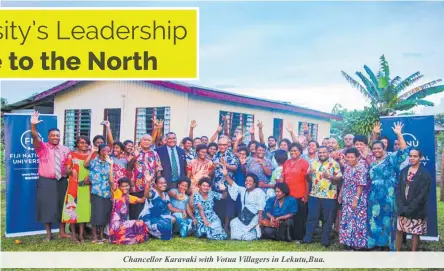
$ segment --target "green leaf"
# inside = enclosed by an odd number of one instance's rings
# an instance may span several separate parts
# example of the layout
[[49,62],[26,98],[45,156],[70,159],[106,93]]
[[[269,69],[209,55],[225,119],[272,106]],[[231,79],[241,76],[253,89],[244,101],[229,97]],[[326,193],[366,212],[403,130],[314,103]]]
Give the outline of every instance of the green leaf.
[[384,55],[383,54],[380,58],[380,71],[382,71],[383,75],[383,76],[387,82],[387,84],[389,80],[390,82],[390,71],[388,62],[386,60]]
[[[370,79],[375,87],[376,88],[377,88],[379,83],[378,84],[378,80],[377,78],[371,69],[366,65],[364,65],[364,68],[367,73],[368,74]],[[382,97],[378,97],[379,100]]]
[[378,100],[378,94],[376,90],[376,86],[367,78],[360,72],[356,72],[356,74],[362,81],[366,87],[367,92],[372,96],[372,101],[377,102]]
[[381,89],[385,89],[388,85],[389,82],[388,82],[387,78],[384,77],[380,77],[378,81],[378,87]]
[[341,71],[341,73],[345,78],[352,86],[353,87],[357,89],[364,95],[366,99],[371,100],[369,101],[374,102],[374,98],[360,83],[353,79],[353,78],[343,71]]
[[405,79],[400,83],[396,86],[395,90],[397,94],[401,93],[406,87],[410,86],[423,77],[423,75],[421,75],[419,71],[411,75]]
[[441,92],[444,91],[444,85],[434,86],[437,84],[441,82],[443,80],[439,79],[420,86],[415,88],[400,96],[400,99],[406,100],[413,99],[421,99],[433,94],[436,94]]
[[405,100],[398,103],[393,109],[399,111],[404,111],[409,110],[419,105],[428,106],[433,106],[435,105],[431,102],[425,100],[417,99],[413,100],[413,99],[411,100]]

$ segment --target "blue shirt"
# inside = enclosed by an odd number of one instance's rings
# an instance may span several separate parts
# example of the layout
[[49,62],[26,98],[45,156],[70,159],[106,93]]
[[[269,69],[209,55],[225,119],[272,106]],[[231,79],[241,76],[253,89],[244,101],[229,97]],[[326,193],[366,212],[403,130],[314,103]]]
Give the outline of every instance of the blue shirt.
[[92,188],[91,193],[104,198],[110,198],[111,196],[110,183],[109,185],[110,176],[110,172],[111,166],[107,161],[102,161],[97,157],[90,161],[89,171],[89,175],[91,183]]
[[278,217],[283,216],[289,214],[296,214],[298,211],[298,204],[296,200],[296,199],[291,196],[287,195],[289,196],[286,196],[282,205],[283,206],[279,206],[279,204],[276,200],[276,197],[273,197],[267,200],[266,205],[264,211],[264,218],[269,212],[273,217]]

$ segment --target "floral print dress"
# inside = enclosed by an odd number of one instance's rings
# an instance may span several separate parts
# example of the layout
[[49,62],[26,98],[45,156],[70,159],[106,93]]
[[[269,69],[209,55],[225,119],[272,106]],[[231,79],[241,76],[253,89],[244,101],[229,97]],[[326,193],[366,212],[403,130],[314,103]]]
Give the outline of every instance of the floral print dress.
[[[205,236],[211,240],[223,240],[227,239],[227,235],[223,228],[222,229],[221,221],[214,211],[214,199],[218,200],[222,199],[222,194],[216,192],[210,191],[206,200],[203,199],[202,195],[198,192],[194,194],[193,202],[194,208],[194,215],[197,221],[196,229],[195,233],[197,237],[201,237]],[[205,216],[210,223],[210,227],[206,226],[202,217],[201,217],[198,205],[201,205],[204,211]]]
[[151,193],[152,197],[146,200],[144,208],[140,214],[139,219],[143,220],[147,226],[151,235],[156,238],[160,238],[162,240],[170,240],[172,237],[172,218],[171,213],[168,207],[170,203],[170,199],[167,193],[163,192],[163,200],[160,196],[157,191],[158,190],[151,189]]
[[368,248],[379,247],[389,247],[393,250],[395,248],[394,244],[395,238],[396,207],[395,188],[397,184],[400,165],[407,158],[408,152],[408,148],[404,150],[399,150],[388,155],[382,160],[378,162],[374,161],[370,164],[370,168],[369,172],[371,182],[368,200],[367,220],[368,234],[367,242]]
[[[364,165],[358,163],[354,168],[346,164],[344,167],[342,193],[342,213],[339,232],[339,242],[344,245],[354,248],[363,248],[367,247],[367,210],[368,188],[368,178],[367,171]],[[364,186],[356,209],[352,210],[352,205],[354,198],[357,194],[358,186]]]
[[74,174],[70,174],[68,182],[68,187],[66,192],[62,214],[62,223],[67,223],[71,224],[76,223],[86,223],[90,222],[91,216],[91,204],[90,200],[91,188],[89,185],[83,185],[83,181],[88,178],[89,172],[83,165],[89,154],[83,154],[75,152],[72,152],[68,157],[64,164],[71,166],[72,170],[77,172]]
[[133,204],[137,202],[137,198],[133,196],[129,195],[123,195],[120,189],[117,189],[113,194],[113,200],[112,198],[113,205],[110,222],[109,229],[109,235],[110,243],[115,244],[133,244],[142,243],[148,240],[148,229],[145,223],[141,220],[129,220],[129,204]]
[[116,185],[118,185],[118,182],[121,178],[129,176],[128,175],[128,174],[127,168],[128,160],[123,154],[118,157],[113,155],[112,154],[111,158],[113,161],[113,180]]

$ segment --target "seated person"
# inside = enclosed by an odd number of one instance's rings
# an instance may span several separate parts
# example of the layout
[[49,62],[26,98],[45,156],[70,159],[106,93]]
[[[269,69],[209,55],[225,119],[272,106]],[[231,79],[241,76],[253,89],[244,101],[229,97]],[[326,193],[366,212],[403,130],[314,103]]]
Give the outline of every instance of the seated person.
[[[175,222],[175,218],[170,213],[180,213],[183,211],[176,208],[171,204],[170,199],[167,193],[165,192],[167,188],[167,184],[166,180],[162,177],[155,179],[155,184],[154,189],[149,190],[144,208],[143,209],[139,216],[139,219],[143,220],[147,226],[149,230],[150,235],[156,238],[160,238],[162,240],[170,240],[172,237],[172,226]],[[146,180],[151,180],[148,183],[152,181],[152,176],[148,176]]]
[[297,213],[298,209],[298,205],[296,199],[290,196],[289,193],[290,193],[288,185],[285,183],[277,183],[276,185],[275,192],[276,196],[271,198],[267,200],[264,212],[265,212],[265,219],[261,222],[262,230],[262,234],[263,238],[267,239],[285,241],[291,241],[290,231],[292,231],[293,223],[293,216]]
[[190,178],[184,177],[179,179],[177,183],[177,188],[172,189],[167,192],[171,200],[171,204],[177,209],[182,211],[173,213],[173,217],[177,220],[173,227],[173,233],[180,233],[180,236],[184,238],[192,231],[193,221],[195,225],[198,222],[195,218],[189,205],[190,196],[186,194],[191,184]]
[[110,223],[109,226],[109,239],[111,244],[133,244],[142,243],[148,240],[148,228],[142,220],[129,220],[129,204],[144,203],[146,199],[146,195],[150,188],[150,182],[147,182],[148,185],[145,189],[145,195],[141,198],[136,197],[129,194],[130,186],[130,181],[127,177],[123,177],[118,182],[118,187],[114,182],[110,182],[111,187],[113,194],[112,202],[113,204]]
[[[197,221],[196,225],[196,229],[195,233],[197,237],[202,237],[206,236],[209,240],[223,240],[227,239],[227,234],[222,226],[221,221],[217,215],[214,210],[214,201],[217,200],[225,199],[227,195],[226,191],[223,192],[223,194],[217,192],[211,191],[212,182],[209,178],[205,177],[198,182],[199,191],[193,194],[193,203],[194,215]],[[221,183],[218,188],[221,190],[226,190],[225,186]]]

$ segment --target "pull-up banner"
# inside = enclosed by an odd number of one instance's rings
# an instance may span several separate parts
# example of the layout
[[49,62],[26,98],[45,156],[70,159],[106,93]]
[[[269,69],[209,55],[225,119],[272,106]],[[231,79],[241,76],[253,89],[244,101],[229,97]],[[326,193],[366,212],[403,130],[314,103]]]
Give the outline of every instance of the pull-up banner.
[[[6,237],[11,237],[40,234],[46,233],[44,224],[36,222],[36,196],[38,173],[38,158],[33,146],[31,133],[30,114],[10,114],[4,113],[5,143],[5,160],[6,182]],[[50,128],[57,127],[57,119],[55,115],[40,115],[40,119],[43,120],[37,127],[41,140],[47,142],[47,133]],[[52,225],[55,229],[59,225]]]
[[436,163],[435,159],[436,155],[434,124],[434,116],[416,116],[411,116],[381,117],[381,122],[383,130],[382,135],[387,136],[389,139],[388,151],[393,151],[393,146],[397,136],[393,133],[392,128],[395,122],[400,122],[404,124],[402,131],[405,140],[408,146],[419,148],[423,154],[422,163],[430,173],[432,177],[432,183],[429,198],[427,204],[427,235],[420,238],[424,240],[439,240],[438,232],[437,213],[436,182]]

